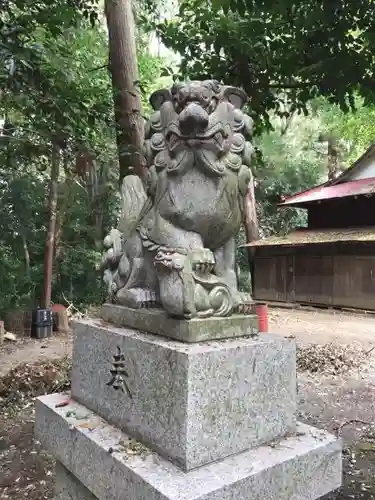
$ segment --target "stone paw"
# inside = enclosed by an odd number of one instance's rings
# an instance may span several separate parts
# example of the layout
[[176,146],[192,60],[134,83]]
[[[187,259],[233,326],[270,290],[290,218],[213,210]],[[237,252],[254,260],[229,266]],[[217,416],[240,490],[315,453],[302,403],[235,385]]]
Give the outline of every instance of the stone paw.
[[193,249],[190,255],[192,265],[192,270],[197,273],[206,275],[211,273],[213,271],[215,264],[215,260],[214,255],[210,249],[204,248],[199,249]]
[[234,312],[238,314],[242,314],[247,315],[256,313],[255,312],[255,304],[250,295],[250,294],[243,293],[239,293],[238,296],[239,301],[238,302],[235,306],[234,308]]
[[136,288],[128,289],[122,288],[117,293],[115,302],[120,305],[121,305],[135,309],[144,308],[153,308],[158,306],[159,302],[155,292],[152,290],[140,288]]

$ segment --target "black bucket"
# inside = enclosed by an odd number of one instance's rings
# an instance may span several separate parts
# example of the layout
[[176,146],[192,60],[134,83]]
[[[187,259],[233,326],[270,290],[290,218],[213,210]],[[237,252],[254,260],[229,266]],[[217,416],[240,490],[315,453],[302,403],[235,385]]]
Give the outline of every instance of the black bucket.
[[49,309],[41,309],[39,308],[33,311],[33,336],[39,339],[46,338],[52,336],[53,332],[53,322],[52,311]]

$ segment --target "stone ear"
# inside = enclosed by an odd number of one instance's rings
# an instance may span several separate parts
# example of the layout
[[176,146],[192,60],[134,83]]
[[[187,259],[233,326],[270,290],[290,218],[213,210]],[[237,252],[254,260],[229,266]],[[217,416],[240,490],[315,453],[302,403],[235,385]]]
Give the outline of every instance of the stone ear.
[[154,110],[156,111],[160,109],[163,104],[167,101],[171,101],[172,99],[170,91],[167,89],[162,89],[154,92],[150,97],[150,103]]
[[227,86],[224,91],[224,95],[225,99],[229,101],[234,107],[241,110],[246,103],[248,99],[248,97],[244,91],[242,89],[235,87]]

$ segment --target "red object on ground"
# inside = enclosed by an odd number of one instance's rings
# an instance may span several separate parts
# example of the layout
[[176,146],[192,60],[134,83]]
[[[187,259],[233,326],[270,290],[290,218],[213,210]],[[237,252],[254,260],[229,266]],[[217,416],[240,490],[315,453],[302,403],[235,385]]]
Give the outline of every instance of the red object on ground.
[[51,307],[53,318],[53,331],[62,333],[69,331],[69,323],[67,315],[67,309],[64,305],[60,304],[53,304]]
[[67,406],[72,403],[72,400],[70,399],[63,401],[62,402],[55,405],[55,408],[61,408]]
[[51,307],[52,312],[58,312],[56,311],[66,310],[66,307],[64,305],[60,304],[53,304]]
[[259,332],[264,333],[268,332],[268,305],[265,303],[257,303],[255,307],[256,312],[258,320],[258,324]]

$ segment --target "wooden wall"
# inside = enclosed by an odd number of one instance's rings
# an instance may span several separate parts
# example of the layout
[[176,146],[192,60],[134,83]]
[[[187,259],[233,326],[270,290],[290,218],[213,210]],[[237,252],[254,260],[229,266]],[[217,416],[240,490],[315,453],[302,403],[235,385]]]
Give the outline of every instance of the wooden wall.
[[375,195],[362,195],[357,197],[346,197],[338,199],[323,201],[320,203],[313,203],[305,207],[308,213],[308,229],[318,229],[349,228],[370,226],[374,226],[375,200]]
[[303,247],[282,247],[270,249],[264,247],[256,250],[254,265],[254,299],[259,300],[321,305],[336,307],[345,307],[375,310],[375,246],[347,245],[340,249],[335,245],[307,245]]

